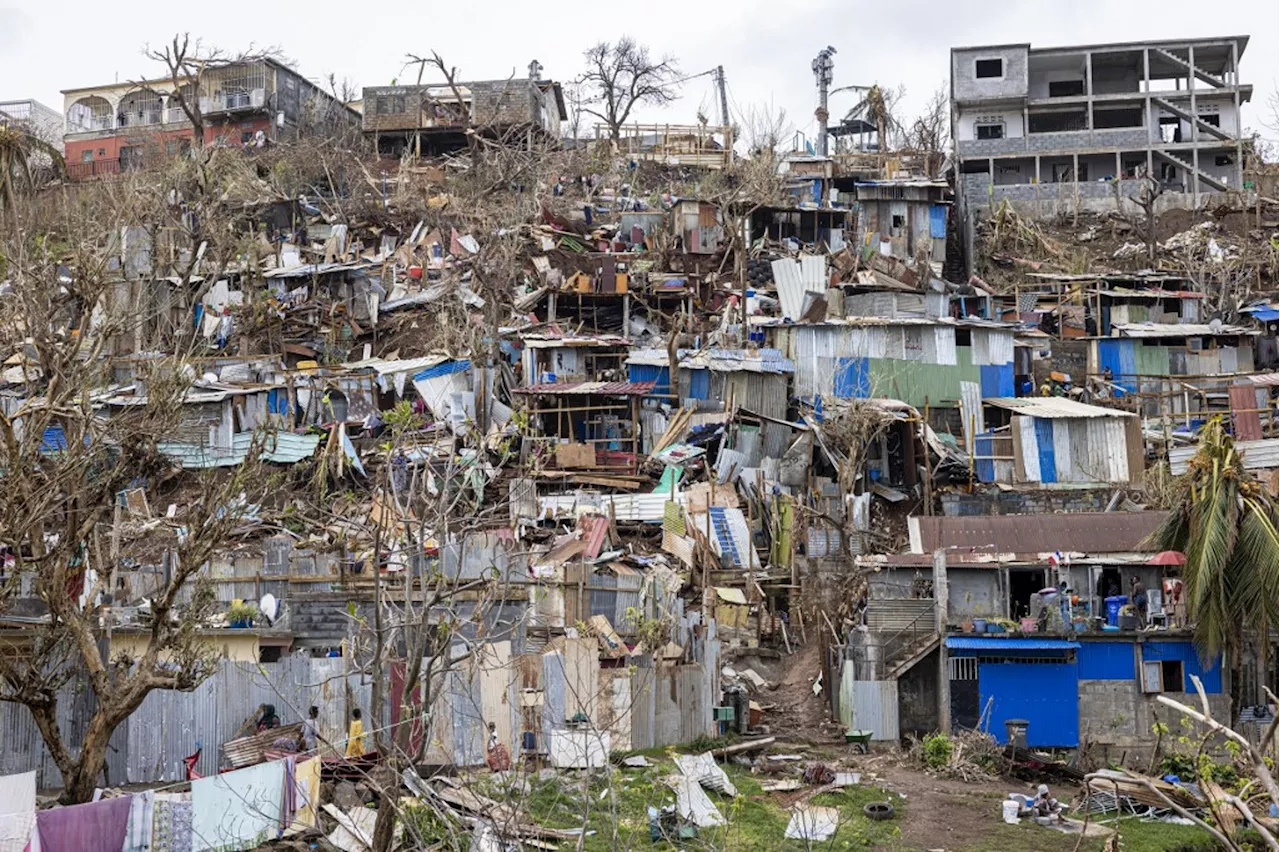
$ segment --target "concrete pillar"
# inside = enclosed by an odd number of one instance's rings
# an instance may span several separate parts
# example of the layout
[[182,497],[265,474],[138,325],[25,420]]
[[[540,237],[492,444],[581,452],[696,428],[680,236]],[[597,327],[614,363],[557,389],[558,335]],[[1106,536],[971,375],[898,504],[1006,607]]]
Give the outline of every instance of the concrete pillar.
[[1092,66],[1092,52],[1086,52],[1085,57],[1085,89],[1087,98],[1086,103],[1087,129],[1091,131],[1094,129],[1093,118],[1093,99],[1094,93],[1093,89]]
[[939,730],[946,732],[951,731],[950,704],[950,693],[948,671],[948,655],[945,643],[947,619],[949,608],[949,593],[947,576],[946,551],[940,548],[933,552],[933,582],[935,605],[935,626],[939,636],[938,663],[938,714]]

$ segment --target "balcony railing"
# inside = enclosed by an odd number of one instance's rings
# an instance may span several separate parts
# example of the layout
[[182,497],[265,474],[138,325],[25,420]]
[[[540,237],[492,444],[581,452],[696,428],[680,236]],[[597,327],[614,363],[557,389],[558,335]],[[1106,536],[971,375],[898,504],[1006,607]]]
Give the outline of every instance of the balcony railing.
[[110,159],[99,159],[91,161],[75,163],[67,163],[66,167],[67,177],[71,180],[84,180],[93,178],[119,174],[121,170],[120,161],[117,157]]

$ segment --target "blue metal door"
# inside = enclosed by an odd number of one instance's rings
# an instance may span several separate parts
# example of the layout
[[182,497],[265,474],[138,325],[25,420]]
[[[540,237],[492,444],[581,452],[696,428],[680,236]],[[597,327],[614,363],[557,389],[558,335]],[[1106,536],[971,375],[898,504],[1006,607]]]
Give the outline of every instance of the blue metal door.
[[979,662],[979,712],[982,716],[984,730],[989,730],[999,744],[1007,744],[1006,719],[1023,719],[1029,722],[1027,737],[1029,746],[1077,747],[1079,742],[1078,687],[1076,663]]

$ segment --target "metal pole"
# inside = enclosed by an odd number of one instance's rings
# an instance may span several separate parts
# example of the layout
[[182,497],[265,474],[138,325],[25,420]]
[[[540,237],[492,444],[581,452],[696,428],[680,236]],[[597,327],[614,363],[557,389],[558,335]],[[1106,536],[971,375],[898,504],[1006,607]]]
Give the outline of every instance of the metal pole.
[[722,64],[715,69],[715,74],[719,97],[721,116],[721,126],[727,128],[731,124],[727,100],[726,85],[724,70]]
[[833,78],[833,67],[832,57],[836,52],[834,47],[828,46],[819,52],[811,64],[817,82],[819,95],[819,105],[815,113],[818,127],[815,151],[819,156],[827,156],[827,142],[828,112],[827,107],[829,87]]

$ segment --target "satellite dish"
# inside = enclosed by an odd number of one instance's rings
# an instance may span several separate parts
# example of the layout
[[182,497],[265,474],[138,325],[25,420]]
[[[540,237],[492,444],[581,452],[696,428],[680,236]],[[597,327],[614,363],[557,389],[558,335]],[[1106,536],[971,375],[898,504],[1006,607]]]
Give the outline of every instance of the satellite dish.
[[267,593],[260,599],[259,606],[259,613],[267,620],[269,624],[275,621],[278,611],[278,603],[275,597],[271,594]]

